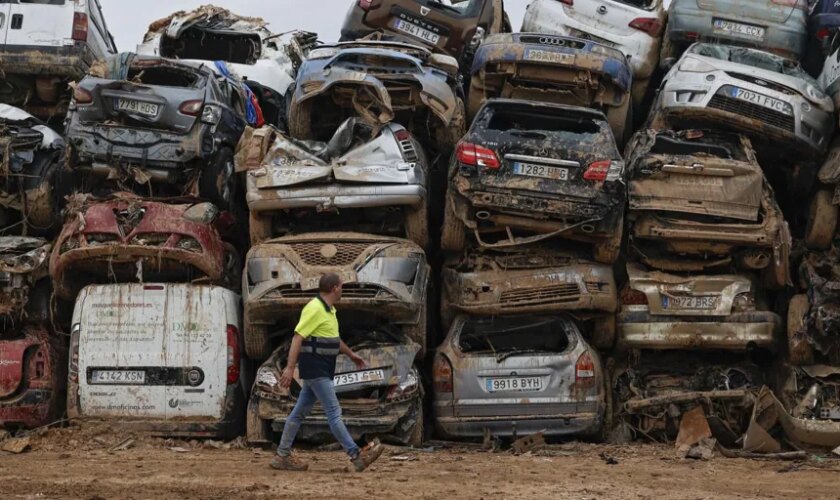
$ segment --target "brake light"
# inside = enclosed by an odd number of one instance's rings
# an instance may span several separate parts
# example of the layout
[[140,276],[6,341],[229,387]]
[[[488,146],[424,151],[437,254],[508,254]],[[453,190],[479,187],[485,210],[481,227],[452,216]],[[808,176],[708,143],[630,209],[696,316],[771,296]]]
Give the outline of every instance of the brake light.
[[571,6],[573,6],[574,2],[574,0],[558,0],[562,3]]
[[620,294],[620,303],[623,305],[648,305],[647,297],[644,293],[626,286],[622,290]]
[[605,181],[611,165],[611,160],[603,160],[591,163],[583,175],[584,180],[596,181]]
[[442,393],[452,393],[453,389],[452,368],[450,363],[443,354],[438,354],[435,358],[433,366],[433,385],[435,392]]
[[654,37],[658,36],[662,27],[662,23],[656,18],[647,18],[643,17],[634,19],[629,23],[630,27],[643,31]]
[[76,41],[87,41],[88,29],[88,18],[87,14],[78,12],[74,14],[72,35],[72,39]]
[[73,98],[77,104],[88,104],[93,102],[93,97],[91,93],[87,90],[78,86],[75,87],[73,94]]
[[577,360],[575,367],[576,382],[577,384],[590,382],[595,376],[595,366],[592,357],[588,351],[582,353]]
[[378,7],[378,5],[375,5],[376,0],[358,0],[358,5],[362,10],[367,11]]
[[404,129],[403,129],[396,131],[395,136],[398,141],[403,141],[407,140],[411,138],[411,135],[409,131]]
[[456,149],[456,156],[459,162],[467,165],[483,167],[486,169],[491,169],[495,170],[500,168],[501,164],[493,150],[467,142],[460,142]]
[[190,100],[182,103],[179,107],[179,111],[183,114],[191,116],[198,116],[202,110],[203,104],[203,100]]
[[816,37],[821,40],[823,40],[829,37],[831,33],[829,29],[827,28],[820,28],[816,33]]
[[239,333],[238,329],[232,325],[227,325],[227,384],[233,384],[238,383],[240,376],[240,350],[238,341]]

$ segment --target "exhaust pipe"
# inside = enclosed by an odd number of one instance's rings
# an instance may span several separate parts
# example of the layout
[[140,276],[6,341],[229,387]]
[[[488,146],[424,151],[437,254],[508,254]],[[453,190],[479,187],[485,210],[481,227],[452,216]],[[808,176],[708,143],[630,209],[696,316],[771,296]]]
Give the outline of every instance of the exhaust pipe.
[[580,226],[580,230],[585,233],[589,234],[594,233],[596,229],[593,225],[589,224],[584,224]]
[[475,213],[475,217],[480,220],[488,220],[491,216],[490,212],[486,211],[479,211]]

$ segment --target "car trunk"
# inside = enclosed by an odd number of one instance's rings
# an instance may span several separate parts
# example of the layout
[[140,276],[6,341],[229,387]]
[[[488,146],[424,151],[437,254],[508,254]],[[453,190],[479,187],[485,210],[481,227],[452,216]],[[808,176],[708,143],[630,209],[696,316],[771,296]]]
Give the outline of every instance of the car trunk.
[[586,200],[594,199],[600,192],[602,183],[584,179],[584,173],[591,164],[598,161],[610,161],[619,156],[612,138],[606,121],[589,115],[561,112],[551,108],[541,109],[529,105],[525,106],[494,107],[491,116],[486,120],[482,136],[470,135],[469,140],[479,145],[492,144],[500,163],[499,169],[479,169],[479,179],[483,185],[490,188],[518,191],[530,191],[546,195],[558,195]]
[[[573,6],[567,5],[562,6],[569,17],[593,29],[596,34],[603,30],[618,35],[629,36],[639,31],[629,26],[630,22],[639,17],[658,17],[650,13],[649,9],[659,0],[628,0],[624,1],[606,0],[599,0],[595,1],[583,1],[575,2]],[[605,30],[605,17],[611,20]],[[606,9],[605,14],[600,12],[600,9]],[[602,39],[597,40],[603,43]]]
[[[697,0],[697,5],[711,14],[715,18],[721,18],[736,21],[745,21],[754,20],[777,23],[784,23],[791,15],[797,5],[785,5],[785,2],[779,2],[771,0],[740,0],[736,3],[729,0]],[[796,0],[799,4],[805,0]]]
[[178,32],[177,37],[163,36],[160,43],[160,56],[175,59],[220,60],[232,63],[243,64],[253,64],[259,59],[262,49],[262,41],[259,33],[251,31],[239,31],[228,29],[216,29],[199,26],[192,26]]
[[540,416],[546,416],[578,412],[583,401],[575,386],[575,360],[572,354],[577,346],[577,340],[566,320],[551,316],[519,317],[501,317],[471,318],[466,320],[457,340],[459,348],[464,356],[457,361],[453,374],[454,413],[458,417]]

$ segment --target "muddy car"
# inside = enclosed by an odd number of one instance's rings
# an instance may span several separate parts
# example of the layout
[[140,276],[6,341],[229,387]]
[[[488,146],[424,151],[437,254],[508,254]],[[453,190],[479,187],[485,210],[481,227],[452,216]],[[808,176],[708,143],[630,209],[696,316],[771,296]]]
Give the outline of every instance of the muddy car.
[[290,104],[289,131],[295,139],[328,141],[346,118],[357,116],[373,126],[380,126],[395,121],[413,133],[426,147],[447,156],[465,130],[464,108],[458,74],[458,63],[449,56],[434,54],[422,47],[394,42],[357,41],[321,46],[311,52],[298,71],[295,91]]
[[788,350],[790,363],[797,366],[814,364],[820,362],[840,366],[840,266],[840,252],[835,241],[829,250],[822,252],[807,252],[802,259],[799,269],[799,288],[805,292],[793,296],[789,302],[787,321]]
[[782,327],[782,319],[771,311],[763,294],[763,288],[754,277],[743,275],[715,275],[673,274],[649,270],[639,264],[629,263],[627,267],[629,282],[620,294],[620,311],[617,318],[618,326],[617,346],[621,349],[712,349],[741,351],[755,348],[771,351],[777,349]]
[[222,238],[233,224],[231,215],[206,202],[167,203],[151,200],[145,200],[129,195],[118,195],[109,200],[85,199],[72,202],[66,222],[54,245],[49,268],[58,295],[67,300],[73,300],[80,289],[86,285],[100,283],[118,283],[157,280],[168,282],[185,282],[217,284],[238,290],[242,263],[235,248]]
[[677,132],[645,130],[635,135],[628,146],[627,166],[628,170],[629,206],[627,227],[634,256],[646,264],[667,271],[703,271],[732,267],[748,271],[759,270],[764,272],[766,285],[779,288],[790,284],[789,260],[791,236],[772,189],[766,180],[748,138],[732,133],[696,129]]
[[405,236],[424,248],[428,246],[428,181],[429,167],[423,147],[406,129],[395,123],[373,128],[351,117],[337,131],[328,144],[297,141],[272,128],[261,129],[245,135],[237,153],[237,170],[246,170],[246,198],[250,214],[251,242],[257,244],[272,236],[316,230],[338,230],[349,227],[359,231]]
[[358,0],[353,2],[342,25],[340,41],[351,41],[380,32],[383,37],[413,44],[419,44],[437,52],[444,53],[456,58],[464,67],[468,67],[472,56],[486,35],[511,31],[511,26],[502,0]]
[[592,263],[571,252],[560,252],[545,248],[529,248],[470,252],[443,268],[442,277],[443,298],[441,302],[441,316],[444,329],[448,331],[454,316],[459,313],[484,316],[527,313],[540,314],[568,312],[581,320],[591,320],[592,324],[585,330],[593,345],[598,348],[612,348],[615,336],[615,312],[617,308],[617,290],[612,268],[607,265]]
[[65,143],[61,136],[42,122],[28,113],[18,108],[0,103],[0,149],[3,153],[0,159],[0,178],[2,182],[0,188],[0,226],[6,227],[19,220],[25,223],[29,229],[39,232],[48,232],[53,229],[61,200],[59,194],[63,192],[57,181],[63,163]]
[[396,238],[355,233],[310,233],[269,240],[252,247],[248,254],[243,277],[242,292],[245,309],[245,344],[248,357],[263,361],[283,339],[291,336],[302,308],[317,295],[318,281],[323,273],[336,272],[344,282],[342,300],[337,306],[342,322],[374,318],[402,328],[402,333],[421,346],[417,356],[424,357],[426,348],[427,299],[430,282],[430,271],[423,250],[411,241]]
[[611,264],[618,258],[623,230],[623,214],[626,195],[624,164],[607,121],[602,113],[586,108],[518,100],[496,99],[487,102],[479,112],[468,133],[458,145],[449,170],[449,184],[440,246],[446,250],[459,252],[465,248],[467,232],[474,233],[480,247],[493,248],[510,247],[558,237],[592,244],[595,261]]
[[798,63],[767,52],[741,47],[700,43],[691,46],[665,77],[651,115],[651,127],[660,130],[698,126],[726,127],[749,136],[756,145],[783,153],[795,160],[820,161],[827,150],[835,129],[834,105],[819,83],[804,71]]
[[554,102],[570,105],[591,107],[604,113],[618,141],[623,144],[632,131],[631,98],[632,69],[624,55],[618,50],[594,41],[555,35],[532,33],[494,35],[488,38],[477,51],[472,67],[467,109],[467,115],[471,120],[476,116],[481,105],[486,99],[498,97]]
[[239,82],[218,74],[216,68],[202,63],[179,62],[156,57],[136,56],[123,54],[111,60],[109,68],[97,67],[75,87],[74,98],[68,118],[66,139],[70,146],[71,168],[110,180],[133,181],[138,184],[154,183],[176,191],[197,191],[183,194],[197,194],[226,209],[234,206],[237,194],[237,181],[234,172],[234,150],[246,126],[246,108],[250,103]]
[[547,315],[481,317],[459,316],[454,322],[445,341],[437,350],[433,370],[435,425],[440,435],[451,438],[482,437],[488,429],[493,436],[507,437],[542,432],[547,436],[598,435],[604,429],[605,399],[605,378],[598,352],[587,344],[574,321],[564,316]]
[[[342,317],[341,339],[366,361],[367,366],[361,370],[346,356],[338,355],[333,383],[342,409],[342,419],[354,440],[376,436],[396,443],[419,447],[423,440],[423,390],[420,374],[413,361],[421,347],[388,324],[363,322],[349,325]],[[282,388],[279,383],[287,359],[290,342],[286,342],[258,369],[248,408],[248,441],[252,443],[270,443],[274,431],[279,436],[295,404],[301,389],[301,381],[296,376],[290,388]],[[326,416],[319,404],[302,423],[297,438],[305,440],[333,440]]]
[[49,271],[48,263],[52,244],[41,238],[9,236],[0,237],[0,322],[5,330],[13,330],[26,322],[33,323],[45,323],[51,318],[50,301],[52,290],[48,281]]

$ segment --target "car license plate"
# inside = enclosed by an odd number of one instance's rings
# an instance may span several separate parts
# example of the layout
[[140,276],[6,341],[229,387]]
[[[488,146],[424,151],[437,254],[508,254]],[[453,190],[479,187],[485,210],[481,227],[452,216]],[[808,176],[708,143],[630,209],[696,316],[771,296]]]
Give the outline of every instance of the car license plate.
[[487,378],[485,382],[487,392],[533,391],[538,391],[542,390],[542,379],[539,377],[506,377],[502,378]]
[[399,19],[395,20],[395,28],[398,30],[411,35],[434,45],[438,43],[440,36],[415,24]]
[[568,180],[569,171],[565,168],[553,167],[527,163],[515,162],[513,166],[513,173],[517,175],[539,177],[563,181]]
[[717,308],[720,298],[719,296],[671,296],[663,295],[662,302],[663,309],[701,310],[712,310]]
[[145,370],[93,370],[90,384],[123,384],[130,385],[135,384],[140,385],[145,383]]
[[713,30],[716,34],[733,35],[754,40],[764,40],[766,29],[762,27],[719,19],[714,19]]
[[369,382],[380,381],[384,380],[384,370],[380,369],[375,370],[369,370],[354,372],[338,374],[334,376],[334,386],[337,387],[362,383]]
[[574,61],[574,54],[565,53],[535,49],[527,49],[524,56],[525,60],[539,62],[554,63],[567,64]]
[[119,98],[117,101],[117,106],[118,110],[150,116],[157,116],[159,109],[159,105],[151,103],[135,100]]
[[781,100],[758,93],[736,87],[731,87],[730,94],[733,98],[751,103],[788,115],[793,115],[792,110],[788,104]]

